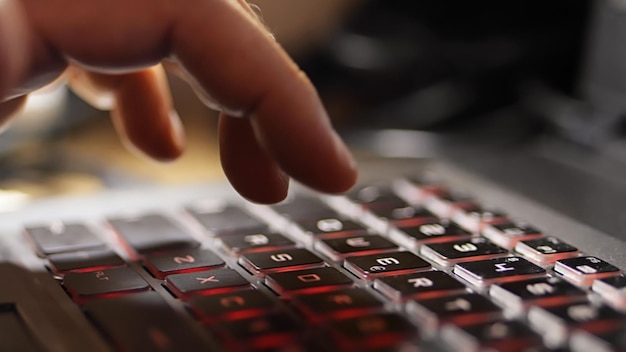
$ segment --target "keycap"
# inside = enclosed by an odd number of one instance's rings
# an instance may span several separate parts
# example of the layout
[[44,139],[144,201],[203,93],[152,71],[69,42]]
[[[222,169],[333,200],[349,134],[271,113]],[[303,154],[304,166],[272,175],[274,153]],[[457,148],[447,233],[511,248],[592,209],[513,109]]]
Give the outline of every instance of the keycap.
[[294,197],[278,204],[272,206],[272,209],[282,216],[296,222],[303,220],[310,219],[332,218],[338,216],[337,212],[318,199],[306,197]]
[[490,287],[489,294],[495,300],[514,312],[519,314],[532,305],[541,306],[552,306],[585,301],[587,297],[587,293],[579,288],[565,281],[555,277],[545,277],[521,281],[497,284]]
[[153,276],[159,279],[164,279],[167,275],[204,270],[211,268],[217,268],[225,265],[224,261],[211,251],[204,249],[193,248],[195,249],[180,250],[169,252],[146,255],[144,259],[144,265]]
[[449,191],[428,197],[424,201],[424,207],[436,216],[440,218],[451,218],[455,211],[466,209],[475,209],[479,207],[468,195],[458,192]]
[[403,343],[409,343],[418,339],[419,335],[418,330],[405,318],[397,313],[381,312],[353,318],[334,321],[329,325],[328,330],[333,338],[334,345],[334,350],[341,351],[383,351],[387,348],[393,347]]
[[453,212],[451,219],[452,220],[466,230],[477,233],[481,232],[490,225],[500,224],[508,221],[505,213],[499,210],[495,209],[484,208],[479,206],[473,207],[470,204],[461,210]]
[[158,251],[197,247],[199,243],[185,231],[163,216],[155,214],[148,214],[148,215],[126,218],[109,219],[109,222],[124,243],[137,254],[145,254]]
[[205,296],[194,296],[189,299],[188,303],[192,311],[205,323],[212,323],[225,320],[245,319],[264,314],[272,310],[276,307],[276,303],[261,291],[249,289],[231,292]]
[[443,328],[441,333],[443,341],[454,351],[497,351],[518,352],[537,351],[542,345],[542,341],[541,336],[522,323],[517,321],[503,321],[490,322],[457,327],[459,326],[448,325]]
[[389,233],[389,237],[396,242],[410,249],[414,250],[418,249],[421,245],[429,243],[438,243],[462,240],[473,236],[470,232],[462,229],[455,224],[448,221],[436,221],[434,222],[428,222],[420,225],[392,228]]
[[466,286],[442,271],[429,271],[402,275],[377,278],[374,282],[373,287],[391,299],[398,301],[411,298],[416,299],[425,299],[448,295],[464,293]]
[[184,351],[200,351],[209,350],[211,346],[204,339],[200,333],[185,322],[181,314],[174,311],[156,292],[152,291],[106,299],[92,300],[85,305],[85,311],[88,316],[105,334],[112,342],[116,350],[132,352],[157,351],[167,352]]
[[591,303],[579,303],[571,305],[563,305],[547,307],[533,307],[529,310],[528,317],[528,321],[533,329],[543,335],[546,342],[549,346],[558,346],[564,344],[569,336],[572,330],[581,329],[596,334],[600,334],[622,326],[626,323],[626,316],[606,306],[598,306]]
[[251,284],[235,270],[228,268],[216,269],[180,274],[175,274],[167,276],[165,280],[166,286],[173,292],[175,296],[182,299],[186,299],[192,296],[202,294],[217,294],[247,287]]
[[61,222],[55,222],[47,226],[29,226],[24,229],[28,237],[32,242],[38,255],[43,256],[50,254],[93,249],[104,246],[103,241],[98,238],[89,228],[81,224],[65,224]]
[[263,222],[245,210],[238,206],[227,203],[221,200],[211,199],[205,199],[194,203],[187,207],[187,211],[196,221],[200,223],[209,234],[216,236],[231,234],[252,229],[267,229],[267,225]]
[[237,255],[241,253],[245,253],[259,251],[268,251],[277,250],[281,248],[291,247],[295,246],[295,243],[281,234],[274,232],[261,232],[255,231],[253,232],[244,232],[239,234],[235,234],[220,237],[219,242],[225,251],[233,255]]
[[82,304],[86,302],[90,299],[115,296],[122,294],[131,293],[148,290],[150,286],[139,274],[132,269],[127,267],[110,269],[99,271],[80,273],[69,273],[64,276],[63,285],[77,303]]
[[406,305],[406,310],[423,328],[426,335],[432,337],[441,326],[445,323],[450,323],[460,326],[485,322],[494,321],[502,318],[503,313],[499,306],[483,296],[473,293],[466,293],[464,294],[421,300],[409,300]]
[[519,257],[503,257],[477,261],[456,264],[453,270],[454,274],[470,283],[476,287],[483,288],[497,282],[507,282],[523,280],[546,275],[545,269],[533,264],[527,260]]
[[126,265],[125,261],[110,249],[97,249],[95,250],[72,252],[53,254],[48,257],[51,269],[58,274],[62,274],[70,272],[81,272],[98,271],[111,268],[124,266]]
[[442,243],[435,243],[422,246],[420,250],[420,254],[425,257],[444,267],[450,267],[457,263],[482,260],[504,256],[508,254],[507,250],[494,244],[486,239],[481,237],[477,237],[466,240],[457,241]]
[[248,319],[244,319],[225,321],[220,324],[219,329],[221,333],[225,351],[237,351],[242,350],[246,351],[269,350],[280,348],[285,348],[288,352],[290,344],[295,344],[300,337],[303,329],[303,324],[291,316],[284,313],[274,313]]
[[354,275],[362,279],[372,280],[380,276],[399,275],[419,271],[425,271],[431,268],[430,264],[414,254],[410,252],[391,252],[386,253],[349,257],[345,260],[343,266]]
[[527,240],[523,240],[517,243],[515,247],[516,252],[535,262],[544,264],[547,263],[553,263],[559,260],[578,256],[579,252],[577,248],[562,241],[557,238],[550,236],[540,238]]
[[563,259],[556,262],[554,267],[554,271],[562,275],[566,279],[576,284],[583,285],[592,285],[593,280],[618,275],[620,274],[620,269],[594,256],[583,256],[573,258]]
[[324,266],[323,260],[316,255],[305,249],[301,248],[288,248],[275,251],[248,253],[243,255],[238,259],[238,263],[255,275],[262,277],[271,272],[277,272],[291,270],[298,270],[306,268]]
[[403,201],[396,203],[388,203],[372,204],[367,206],[367,209],[372,212],[376,216],[390,222],[396,226],[415,226],[436,220],[436,218],[432,213],[420,206],[414,205],[410,205]]
[[364,226],[351,220],[339,218],[340,217],[332,217],[328,218],[315,219],[299,221],[298,224],[298,229],[304,241],[311,237],[316,238],[330,238],[350,236],[358,234],[364,234],[369,233],[369,230]]
[[311,321],[316,322],[331,319],[344,319],[370,313],[383,308],[383,303],[365,290],[361,288],[345,288],[342,289],[314,294],[299,295],[293,298],[293,304],[303,312]]
[[351,201],[366,207],[369,205],[377,203],[378,204],[388,203],[405,204],[406,202],[393,193],[393,191],[386,185],[362,185],[354,188],[346,195]]
[[570,340],[571,350],[573,352],[605,352],[626,351],[626,327],[622,327],[601,333],[592,334],[583,330],[578,330],[573,332]]
[[355,284],[352,280],[335,268],[329,267],[316,268],[303,270],[284,272],[271,273],[266,276],[265,280],[265,284],[275,292],[283,296],[288,297],[297,294],[322,292]]
[[320,240],[315,243],[315,249],[327,257],[334,261],[339,261],[348,256],[355,255],[373,254],[391,251],[399,248],[396,244],[379,235],[358,235],[341,238],[336,238]]
[[592,290],[600,295],[612,305],[615,307],[622,308],[626,307],[626,276],[622,275],[617,276],[613,276],[596,280],[592,283]]
[[494,243],[502,247],[509,249],[513,249],[519,241],[524,241],[538,238],[542,236],[541,232],[535,228],[527,224],[519,222],[518,223],[512,222],[491,224],[485,227],[482,231],[482,235],[489,239]]

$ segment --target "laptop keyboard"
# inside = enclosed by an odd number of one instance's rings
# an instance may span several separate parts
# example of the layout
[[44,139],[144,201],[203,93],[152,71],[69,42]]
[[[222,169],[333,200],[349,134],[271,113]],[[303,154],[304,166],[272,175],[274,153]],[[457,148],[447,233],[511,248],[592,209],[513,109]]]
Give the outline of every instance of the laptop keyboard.
[[[101,229],[78,222],[27,226],[25,231],[35,253],[44,260],[49,272],[115,351],[203,351],[213,347],[226,351],[412,351],[420,348],[456,351],[609,351],[626,349],[626,280],[620,269],[601,258],[597,258],[502,211],[483,205],[433,179],[405,178],[361,186],[344,197],[301,193],[276,206],[261,206],[201,198],[181,211],[184,223],[171,214],[150,213],[121,216],[113,214]],[[192,235],[193,231],[182,224],[192,221],[203,236]],[[114,233],[115,241],[104,241],[101,232]]]

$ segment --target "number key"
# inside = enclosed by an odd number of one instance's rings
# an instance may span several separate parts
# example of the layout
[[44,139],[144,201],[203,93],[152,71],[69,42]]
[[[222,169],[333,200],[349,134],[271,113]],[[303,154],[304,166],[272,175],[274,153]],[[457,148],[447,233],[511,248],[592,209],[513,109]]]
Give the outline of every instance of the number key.
[[427,258],[442,266],[449,267],[460,262],[474,261],[487,259],[504,256],[508,254],[507,250],[496,245],[484,238],[478,237],[468,240],[429,244],[421,247],[420,253]]

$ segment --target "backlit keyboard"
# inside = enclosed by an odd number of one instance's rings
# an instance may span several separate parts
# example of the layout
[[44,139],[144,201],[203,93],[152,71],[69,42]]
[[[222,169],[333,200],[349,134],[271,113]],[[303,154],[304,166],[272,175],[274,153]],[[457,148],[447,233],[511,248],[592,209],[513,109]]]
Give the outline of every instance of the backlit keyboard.
[[24,225],[24,234],[35,255],[111,350],[126,351],[397,351],[609,351],[626,349],[626,277],[610,261],[590,254],[554,234],[545,232],[530,219],[520,220],[513,211],[484,204],[469,193],[460,193],[446,182],[420,173],[361,185],[345,196],[328,196],[295,191],[286,202],[273,206],[251,205],[236,199],[206,196],[176,205],[176,211],[158,212],[158,205],[133,213],[111,211],[99,221],[80,222],[80,208],[74,218]]

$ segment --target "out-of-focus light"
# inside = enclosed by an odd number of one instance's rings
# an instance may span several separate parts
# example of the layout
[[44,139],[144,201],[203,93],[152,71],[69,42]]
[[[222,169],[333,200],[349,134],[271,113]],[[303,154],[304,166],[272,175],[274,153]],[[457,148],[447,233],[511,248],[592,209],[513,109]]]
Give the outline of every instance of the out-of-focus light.
[[9,190],[0,190],[0,213],[4,212],[8,212],[15,211],[25,206],[29,202],[30,198],[27,194],[19,191]]

